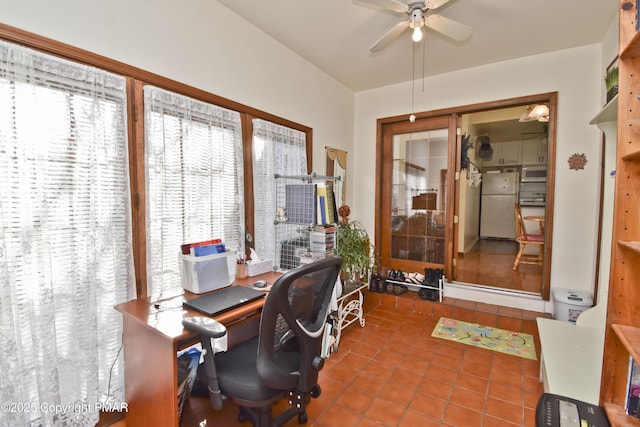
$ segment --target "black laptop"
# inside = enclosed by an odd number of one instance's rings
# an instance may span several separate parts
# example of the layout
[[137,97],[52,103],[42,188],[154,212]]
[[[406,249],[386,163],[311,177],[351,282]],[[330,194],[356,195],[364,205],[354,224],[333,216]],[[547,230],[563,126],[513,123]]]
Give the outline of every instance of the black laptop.
[[225,312],[265,297],[265,292],[250,287],[233,285],[189,300],[184,301],[183,306],[207,315],[212,316],[218,315]]

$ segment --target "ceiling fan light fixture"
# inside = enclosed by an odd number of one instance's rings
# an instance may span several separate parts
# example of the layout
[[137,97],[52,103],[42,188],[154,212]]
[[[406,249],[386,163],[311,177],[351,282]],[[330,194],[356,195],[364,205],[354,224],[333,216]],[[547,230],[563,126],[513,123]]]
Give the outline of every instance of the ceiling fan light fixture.
[[521,116],[520,116],[518,121],[521,122],[526,122],[533,121],[536,119],[530,116],[532,109],[534,108],[531,106],[527,106],[525,110]]
[[408,16],[408,20],[404,20],[399,22],[390,29],[369,48],[370,52],[379,52],[386,48],[392,41],[399,37],[406,29],[412,29],[412,39],[416,42],[423,40],[425,35],[421,27],[426,27],[453,40],[462,42],[466,40],[471,36],[472,28],[469,26],[437,14],[428,13],[442,6],[451,0],[407,0],[407,2],[396,0],[360,0],[360,2],[368,3],[376,7],[393,11],[397,13],[405,12]]
[[531,105],[527,106],[525,111],[518,120],[520,122],[528,122],[532,121],[545,122],[549,122],[549,109],[547,105],[543,104],[538,104],[533,106]]
[[423,11],[419,7],[415,7],[410,13],[409,26],[413,29],[417,27],[421,27],[425,24],[424,19]]
[[548,122],[549,120],[549,109],[547,105],[543,104],[539,104],[534,107],[533,108],[529,114],[529,118],[537,120],[540,122]]
[[530,114],[531,115],[536,117],[541,116],[548,116],[549,114],[549,108],[544,104],[537,104],[532,110]]
[[423,36],[421,28],[418,26],[414,28],[412,35],[412,39],[414,42],[418,42],[422,40]]

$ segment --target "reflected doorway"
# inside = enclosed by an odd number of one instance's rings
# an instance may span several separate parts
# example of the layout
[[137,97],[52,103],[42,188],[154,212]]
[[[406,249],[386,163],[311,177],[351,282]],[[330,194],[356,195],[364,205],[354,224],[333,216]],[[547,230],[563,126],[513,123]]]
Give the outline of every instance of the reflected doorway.
[[[467,150],[461,152],[461,177],[456,199],[460,221],[458,232],[456,263],[452,278],[454,282],[485,286],[523,293],[545,296],[545,285],[548,281],[551,243],[544,231],[548,216],[552,213],[553,187],[553,168],[550,160],[554,151],[555,135],[551,135],[549,107],[555,108],[555,98],[529,99],[523,103],[470,112],[462,115],[463,144]],[[516,242],[515,213],[515,204],[520,207],[527,232],[543,235],[547,247],[526,247],[524,254],[533,256],[541,253],[546,262],[541,265],[523,264],[513,265],[520,245]],[[532,113],[538,106],[544,106],[543,115],[539,117]]]

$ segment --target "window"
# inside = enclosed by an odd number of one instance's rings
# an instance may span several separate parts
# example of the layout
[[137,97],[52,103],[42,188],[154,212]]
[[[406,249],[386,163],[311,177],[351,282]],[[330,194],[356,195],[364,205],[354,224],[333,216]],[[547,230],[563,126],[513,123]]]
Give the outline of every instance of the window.
[[178,258],[181,245],[185,243],[221,238],[229,250],[244,252],[242,140],[240,117],[239,113],[150,86],[144,86],[145,119],[145,158],[147,213],[147,271],[148,293],[154,300],[182,292]]
[[[253,193],[263,207],[262,190],[252,190],[251,145],[261,146],[258,161],[297,167],[298,162],[310,164],[311,129],[147,72],[0,24],[0,36],[48,52],[42,53],[0,40],[0,338],[3,344],[0,360],[1,401],[37,402],[38,411],[0,414],[0,425],[95,425],[99,415],[84,405],[82,413],[40,412],[40,404],[92,405],[97,402],[124,403],[124,368],[121,355],[122,316],[113,306],[140,295],[155,300],[181,291],[178,256],[181,243],[220,236],[231,250],[244,250],[244,227],[253,232]],[[252,118],[270,119],[262,136],[242,135],[242,129],[251,129]],[[93,66],[66,61],[60,57],[74,58]],[[285,146],[299,151],[281,154]]]
[[[100,70],[64,60],[0,41],[0,317],[0,338],[3,350],[0,359],[0,401],[95,405],[109,397],[119,402],[124,401],[122,360],[117,358],[121,342],[121,317],[112,307],[133,296],[134,276],[131,246],[131,219],[126,122],[126,83],[124,78]],[[88,410],[81,413],[45,411],[38,405],[29,410],[2,414],[2,425],[54,425],[54,418],[64,425],[74,422],[97,423],[97,414]]]
[[258,119],[253,119],[253,183],[254,193],[261,196],[255,198],[254,216],[255,224],[255,250],[262,259],[269,259],[276,260],[275,247],[275,230],[274,223],[276,210],[275,183],[274,174],[287,175],[307,175],[306,137],[303,132],[270,122]]

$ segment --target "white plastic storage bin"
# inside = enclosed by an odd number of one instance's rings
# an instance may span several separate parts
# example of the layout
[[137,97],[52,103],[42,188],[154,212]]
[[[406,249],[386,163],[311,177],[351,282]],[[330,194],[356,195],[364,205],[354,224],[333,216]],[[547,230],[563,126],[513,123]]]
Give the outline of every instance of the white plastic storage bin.
[[187,291],[198,294],[207,292],[230,285],[234,281],[236,259],[235,252],[225,252],[211,255],[197,257],[189,255],[180,254],[180,263],[182,287]]
[[593,305],[591,294],[581,291],[557,288],[552,288],[554,319],[575,323],[578,316],[584,311]]

